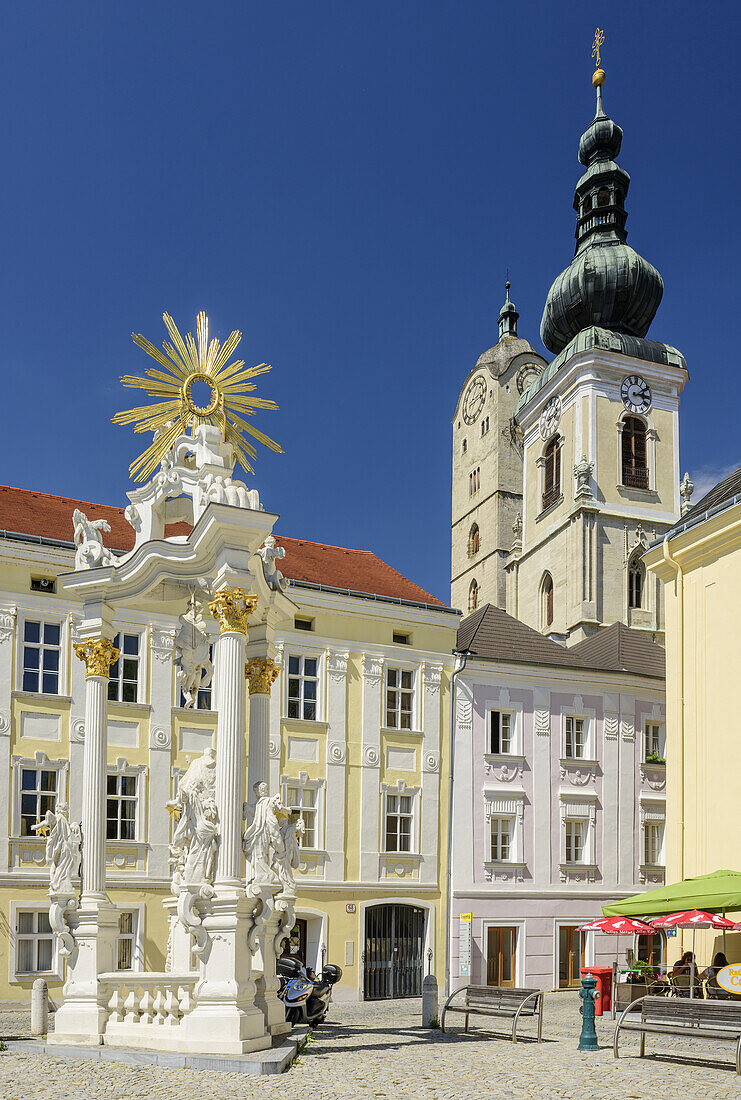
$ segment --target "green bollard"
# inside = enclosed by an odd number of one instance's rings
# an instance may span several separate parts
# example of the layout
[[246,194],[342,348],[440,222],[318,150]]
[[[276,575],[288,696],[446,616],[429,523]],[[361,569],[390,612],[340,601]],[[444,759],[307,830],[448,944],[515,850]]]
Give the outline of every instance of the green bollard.
[[596,988],[597,981],[591,974],[581,978],[582,987],[579,992],[582,1003],[580,1010],[583,1018],[578,1051],[595,1051],[599,1050],[595,1025],[595,1001],[600,995]]

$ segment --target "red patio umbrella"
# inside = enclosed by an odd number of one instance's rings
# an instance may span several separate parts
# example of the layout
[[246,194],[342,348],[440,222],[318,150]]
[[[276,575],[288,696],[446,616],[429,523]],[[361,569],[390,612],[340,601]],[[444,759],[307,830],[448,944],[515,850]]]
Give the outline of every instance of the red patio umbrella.
[[[579,927],[579,931],[583,932],[598,931],[618,937],[616,945],[616,957],[613,969],[613,983],[617,982],[619,962],[619,936],[624,935],[654,935],[656,930],[651,925],[634,918],[613,916],[611,917],[597,919]],[[612,999],[612,1018],[615,1019],[615,993],[613,990]]]
[[695,933],[697,928],[711,928],[724,931],[735,929],[737,925],[723,916],[699,910],[688,910],[656,918],[651,922],[655,928],[691,928],[693,932],[693,939],[690,992],[690,998],[694,997],[695,957]]

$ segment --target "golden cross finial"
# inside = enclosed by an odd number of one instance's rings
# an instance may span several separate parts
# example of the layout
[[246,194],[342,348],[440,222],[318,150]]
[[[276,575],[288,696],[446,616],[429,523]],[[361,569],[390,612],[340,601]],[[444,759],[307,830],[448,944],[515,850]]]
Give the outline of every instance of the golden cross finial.
[[599,69],[601,65],[601,48],[604,42],[604,32],[598,27],[595,33],[592,49],[592,55],[595,59],[595,68]]

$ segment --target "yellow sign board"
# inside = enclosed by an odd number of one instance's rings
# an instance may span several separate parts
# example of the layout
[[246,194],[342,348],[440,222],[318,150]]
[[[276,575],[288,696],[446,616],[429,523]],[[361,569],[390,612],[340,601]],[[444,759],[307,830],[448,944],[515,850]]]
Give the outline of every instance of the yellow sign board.
[[472,922],[472,913],[460,913],[459,916],[459,922]]
[[737,993],[741,993],[741,963],[736,963],[728,965],[720,970],[716,975],[716,979],[719,985],[728,992]]

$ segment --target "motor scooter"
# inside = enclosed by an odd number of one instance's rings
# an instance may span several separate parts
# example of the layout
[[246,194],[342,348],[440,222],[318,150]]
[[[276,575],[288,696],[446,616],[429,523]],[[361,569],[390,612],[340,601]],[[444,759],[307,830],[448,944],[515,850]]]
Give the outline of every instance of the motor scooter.
[[293,1025],[304,1024],[314,1029],[326,1019],[331,1000],[332,988],[342,977],[341,967],[330,964],[324,966],[320,977],[291,956],[284,956],[277,960],[276,969],[282,982],[277,995],[285,1005],[287,1021]]

